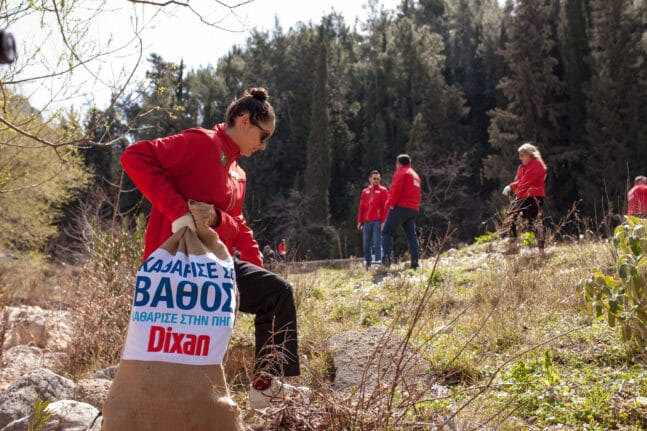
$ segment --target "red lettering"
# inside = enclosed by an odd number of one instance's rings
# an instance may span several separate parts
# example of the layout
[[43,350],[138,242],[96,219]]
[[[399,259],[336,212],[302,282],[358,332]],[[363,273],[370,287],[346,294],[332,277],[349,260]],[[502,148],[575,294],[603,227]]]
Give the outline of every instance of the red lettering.
[[156,326],[152,326],[149,337],[148,350],[150,352],[158,352],[162,350],[165,331],[163,327]]
[[181,344],[183,337],[184,339],[185,334],[179,333],[174,333],[172,334],[173,340],[173,346],[170,350],[169,352],[172,353],[177,353],[181,354],[186,353],[182,351],[182,344]]
[[150,352],[159,352],[197,356],[207,356],[209,351],[210,339],[209,335],[203,335],[197,336],[193,334],[186,334],[173,331],[172,327],[165,328],[160,326],[151,326],[147,351]]

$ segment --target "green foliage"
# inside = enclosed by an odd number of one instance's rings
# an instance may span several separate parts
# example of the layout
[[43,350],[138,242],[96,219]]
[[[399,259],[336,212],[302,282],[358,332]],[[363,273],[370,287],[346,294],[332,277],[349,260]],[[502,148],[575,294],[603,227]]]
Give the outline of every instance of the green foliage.
[[596,319],[607,319],[609,326],[614,327],[619,323],[623,340],[635,342],[637,346],[643,346],[647,340],[647,255],[642,251],[647,249],[647,225],[645,221],[634,217],[627,217],[624,223],[615,229],[613,241],[617,251],[616,273],[612,275],[606,275],[598,270],[593,270],[588,278],[581,281],[577,288],[580,309]]
[[[3,125],[0,129],[0,247],[23,251],[33,251],[42,250],[48,239],[57,233],[56,223],[61,213],[62,206],[71,201],[88,182],[89,176],[85,169],[78,149],[74,147],[51,148],[43,145]],[[51,140],[55,141],[68,133],[52,124],[47,124],[41,116],[35,114],[33,109],[23,97],[8,94],[1,104],[12,122],[24,124],[24,129],[42,132],[46,130]]]
[[484,234],[476,237],[474,239],[477,244],[481,244],[490,243],[494,241],[498,240],[499,237],[497,232],[488,232]]
[[37,395],[34,405],[34,407],[32,416],[33,420],[28,423],[27,428],[28,431],[40,431],[44,430],[47,422],[51,419],[52,415],[47,409],[50,403],[50,400],[41,400],[39,395]]
[[529,247],[531,247],[535,244],[536,240],[534,232],[530,231],[526,231],[528,232],[523,232],[519,237],[519,241],[521,245]]
[[[586,131],[587,145],[584,159],[585,175],[580,180],[581,196],[585,197],[583,204],[588,208],[596,206],[606,212],[610,208],[614,211],[623,212],[628,181],[637,175],[643,175],[647,168],[647,124],[644,120],[645,113],[644,102],[646,95],[647,69],[645,62],[643,31],[645,3],[631,0],[590,0],[590,41],[591,53],[587,57],[591,70],[591,77],[587,87],[586,112]],[[606,205],[600,205],[601,196]]]

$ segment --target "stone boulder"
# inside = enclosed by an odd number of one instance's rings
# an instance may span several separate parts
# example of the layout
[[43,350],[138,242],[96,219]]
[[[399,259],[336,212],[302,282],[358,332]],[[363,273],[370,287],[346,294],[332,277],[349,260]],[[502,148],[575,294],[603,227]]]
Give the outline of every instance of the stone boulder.
[[[391,333],[385,328],[372,327],[363,332],[349,331],[334,335],[328,341],[328,349],[333,357],[335,371],[334,390],[339,391],[347,391],[354,387],[359,387],[363,379],[365,387],[369,389],[379,382],[383,385],[391,385],[396,378],[404,381],[409,385],[418,383],[431,384],[429,375],[430,363],[419,353],[408,347],[402,355],[400,346],[402,342],[401,338]],[[401,356],[403,372],[397,377],[394,372]]]
[[42,368],[55,369],[61,366],[64,362],[67,356],[61,352],[50,352],[36,346],[18,345],[4,351],[0,363],[0,390],[4,390],[15,380],[27,374],[32,371]]
[[68,399],[73,397],[75,390],[75,386],[74,382],[64,377],[58,375],[47,369],[42,368],[26,375],[13,382],[7,389],[0,393],[0,430],[13,421],[29,416],[33,411],[35,401],[39,396],[41,400],[53,401]]
[[77,382],[74,399],[91,405],[99,409],[101,409],[108,395],[112,382],[111,380],[103,379],[85,379]]
[[70,311],[52,310],[45,310],[37,306],[24,306],[8,307],[8,321],[6,325],[7,331],[3,347],[6,350],[19,345],[28,345],[43,348],[53,352],[66,351],[71,343],[73,334],[72,317]]
[[[71,400],[61,400],[49,404],[46,410],[52,415],[43,427],[43,431],[100,431],[102,422],[99,416],[99,410],[88,404]],[[31,416],[27,416],[12,422],[0,430],[1,431],[24,431],[27,427],[28,423],[32,420]]]

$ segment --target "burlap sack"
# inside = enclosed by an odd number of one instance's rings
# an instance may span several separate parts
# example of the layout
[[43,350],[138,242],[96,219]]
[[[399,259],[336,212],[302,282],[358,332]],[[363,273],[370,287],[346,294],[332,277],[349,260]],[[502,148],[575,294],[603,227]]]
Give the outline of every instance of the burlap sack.
[[210,206],[189,201],[189,206],[198,227],[197,232],[184,228],[172,236],[142,264],[138,271],[130,322],[122,360],[103,408],[103,431],[195,430],[244,431],[238,407],[229,394],[222,365],[222,361],[231,336],[237,304],[233,261],[216,233],[207,227]]

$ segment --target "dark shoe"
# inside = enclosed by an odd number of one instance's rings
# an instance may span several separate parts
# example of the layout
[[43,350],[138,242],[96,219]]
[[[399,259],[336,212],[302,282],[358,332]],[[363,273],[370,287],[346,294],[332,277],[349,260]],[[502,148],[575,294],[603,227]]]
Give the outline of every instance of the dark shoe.
[[391,257],[388,255],[384,255],[382,259],[382,265],[386,268],[390,267],[391,263]]

